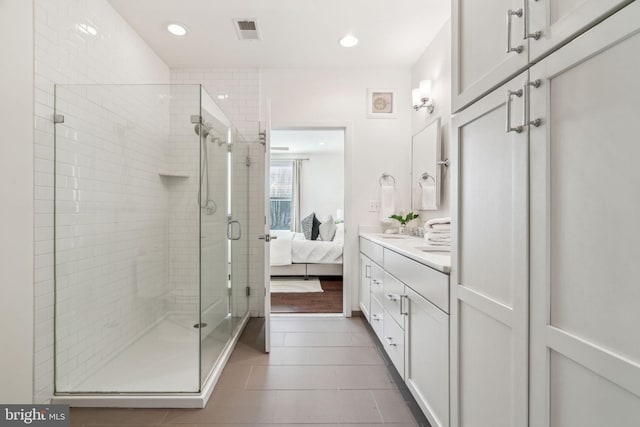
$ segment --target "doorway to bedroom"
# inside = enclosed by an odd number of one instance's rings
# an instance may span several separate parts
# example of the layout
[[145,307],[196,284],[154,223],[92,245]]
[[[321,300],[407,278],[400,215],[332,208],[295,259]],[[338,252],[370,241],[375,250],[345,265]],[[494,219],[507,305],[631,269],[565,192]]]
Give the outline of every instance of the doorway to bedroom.
[[344,310],[343,300],[344,196],[344,162],[345,128],[293,128],[289,129],[275,129],[271,131],[269,188],[271,243],[270,241],[271,290],[271,313],[329,313],[342,314]]

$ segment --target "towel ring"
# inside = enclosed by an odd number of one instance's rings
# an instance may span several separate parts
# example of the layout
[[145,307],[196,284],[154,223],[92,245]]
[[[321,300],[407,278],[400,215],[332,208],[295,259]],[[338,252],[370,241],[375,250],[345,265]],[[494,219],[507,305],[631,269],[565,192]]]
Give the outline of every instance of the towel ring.
[[423,188],[423,181],[426,182],[429,180],[429,177],[433,182],[435,186],[436,182],[435,178],[427,173],[423,173],[421,176],[421,180],[418,181],[418,185],[422,188]]
[[396,187],[395,186],[395,178],[391,175],[385,172],[386,173],[383,173],[379,180],[379,184],[382,188],[383,184],[383,180],[385,180],[389,178],[392,180],[392,186]]

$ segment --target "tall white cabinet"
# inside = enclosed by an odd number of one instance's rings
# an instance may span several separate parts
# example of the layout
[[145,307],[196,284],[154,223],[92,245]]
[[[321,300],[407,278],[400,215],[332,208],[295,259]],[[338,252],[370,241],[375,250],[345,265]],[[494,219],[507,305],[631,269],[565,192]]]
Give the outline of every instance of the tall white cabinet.
[[531,90],[531,118],[541,118],[543,125],[530,129],[531,274],[531,426],[591,427],[602,426],[630,427],[640,425],[640,226],[640,140],[640,2],[636,2],[531,68],[531,80],[541,80],[541,87]]
[[510,79],[519,72],[527,68],[530,63],[540,59],[588,28],[633,0],[493,0],[489,1],[467,0],[452,0],[452,46],[454,62],[452,69],[452,107],[454,112],[459,111]]
[[[453,159],[453,189],[454,244],[451,280],[451,427],[517,426],[556,427],[640,426],[640,244],[640,168],[637,164],[640,154],[640,78],[640,2],[562,0],[532,0],[522,3],[526,25],[517,40],[528,54],[528,65],[524,68],[498,64],[477,87],[454,86],[454,108],[463,109],[452,119]],[[481,20],[460,11],[472,7],[473,0],[456,0],[454,9],[459,45],[468,31],[480,31],[467,21]],[[454,68],[463,69],[475,60],[458,47]],[[524,33],[540,30],[540,37],[523,39]]]

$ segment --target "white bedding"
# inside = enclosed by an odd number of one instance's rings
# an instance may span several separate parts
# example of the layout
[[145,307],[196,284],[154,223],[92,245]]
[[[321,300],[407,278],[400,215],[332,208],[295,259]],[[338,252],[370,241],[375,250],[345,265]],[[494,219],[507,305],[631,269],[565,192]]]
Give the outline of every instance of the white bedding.
[[290,231],[276,230],[271,230],[270,235],[277,238],[270,240],[270,266],[283,266],[292,264],[292,243],[295,233]]
[[306,240],[302,233],[295,233],[288,231],[272,231],[272,235],[277,237],[277,239],[272,239],[270,245],[270,266],[283,266],[295,263],[342,264],[343,242],[330,242]]

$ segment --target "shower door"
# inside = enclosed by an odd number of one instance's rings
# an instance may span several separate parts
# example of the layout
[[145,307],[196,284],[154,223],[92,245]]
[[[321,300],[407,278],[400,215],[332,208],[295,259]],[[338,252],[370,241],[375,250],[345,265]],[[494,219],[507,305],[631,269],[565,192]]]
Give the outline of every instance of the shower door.
[[200,321],[199,326],[201,345],[200,379],[203,384],[216,366],[217,367],[234,334],[242,324],[248,311],[248,297],[246,291],[248,276],[247,224],[248,220],[248,166],[246,160],[247,145],[206,91],[201,90],[201,113],[199,126],[201,147],[200,190]]

